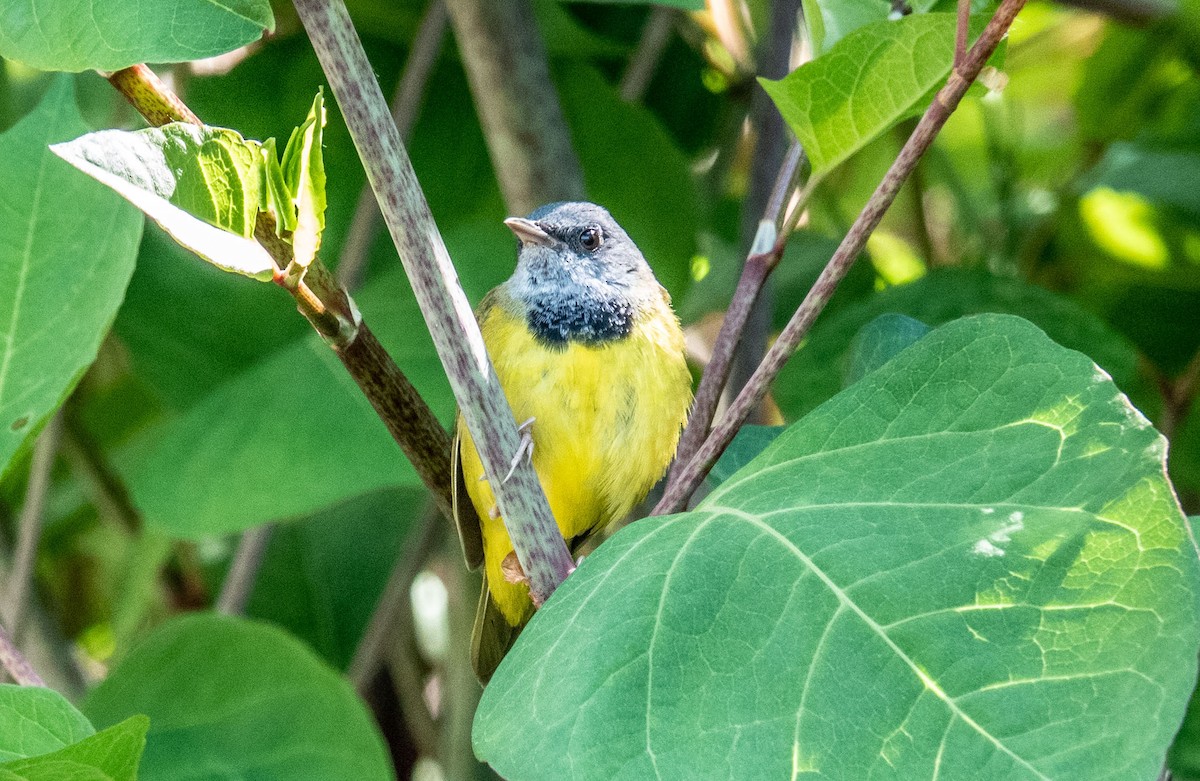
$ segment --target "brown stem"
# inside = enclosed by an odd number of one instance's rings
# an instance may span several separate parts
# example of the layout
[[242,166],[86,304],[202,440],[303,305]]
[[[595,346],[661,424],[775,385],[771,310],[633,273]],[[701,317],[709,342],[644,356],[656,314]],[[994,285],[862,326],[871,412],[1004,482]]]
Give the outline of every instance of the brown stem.
[[[302,278],[285,274],[292,260],[291,246],[277,234],[273,220],[269,214],[260,213],[255,228],[255,237],[274,259],[278,268],[275,281],[294,296],[299,310],[330,344],[430,490],[445,515],[451,519],[450,453],[449,438],[429,407],[362,321],[349,297],[326,267],[318,260],[312,263]],[[149,122],[183,121],[201,124],[199,119],[146,67],[139,65],[109,75],[108,79]]]
[[447,0],[456,40],[465,67],[496,175],[509,212],[524,215],[546,202],[582,199],[585,192],[584,180],[550,75],[547,58],[530,0]]
[[[775,182],[786,157],[790,135],[780,113],[761,85],[754,83],[752,92],[750,122],[756,136],[750,174],[749,192],[744,202],[741,224],[742,252],[749,256]],[[740,347],[734,355],[726,390],[731,397],[740,391],[754,371],[767,349],[772,326],[775,292],[765,276],[745,324],[739,329]],[[758,48],[758,75],[780,80],[788,74],[801,5],[800,0],[774,0],[770,4],[769,28]],[[750,423],[763,423],[766,412],[761,404],[753,410]]]
[[958,0],[957,7],[957,17],[955,45],[953,64],[956,69],[961,65],[966,54],[969,32],[969,19],[971,11],[971,0]]
[[631,103],[640,102],[646,92],[669,41],[679,14],[677,9],[661,6],[655,6],[646,21],[637,47],[622,77],[619,90],[622,99]]
[[32,667],[13,642],[12,638],[4,626],[0,624],[0,666],[17,684],[27,686],[46,686],[45,682]]
[[968,52],[960,67],[953,69],[947,83],[938,93],[894,162],[826,266],[747,384],[693,458],[683,469],[676,483],[668,489],[654,510],[654,516],[680,510],[741,426],[752,409],[764,398],[770,384],[796,349],[894,200],[902,185],[975,79],[1024,4],[1026,0],[1004,0],[977,41]]
[[7,608],[4,613],[6,623],[11,627],[14,637],[20,637],[27,600],[32,584],[34,564],[41,532],[45,504],[51,481],[51,473],[58,451],[62,427],[61,412],[53,416],[40,434],[34,448],[25,499],[18,520],[18,534],[12,572],[6,584],[5,597]]
[[744,265],[742,274],[713,346],[712,354],[701,379],[687,425],[680,440],[668,484],[668,489],[677,482],[683,469],[706,438],[723,390],[728,380],[733,358],[744,327],[764,282],[780,260],[788,234],[776,235],[776,227],[782,220],[788,196],[792,191],[802,156],[800,145],[793,143],[779,172],[760,224],[760,239],[753,244]]
[[246,530],[240,538],[228,572],[215,605],[215,611],[228,615],[239,615],[243,614],[253,591],[255,580],[274,529],[273,523]]
[[[413,45],[391,103],[392,116],[403,140],[407,142],[414,126],[430,75],[444,44],[448,21],[445,0],[432,0],[413,40]],[[360,193],[337,264],[337,278],[348,291],[355,291],[361,284],[373,239],[379,226],[379,211],[369,184],[365,184]]]
[[1198,350],[1178,377],[1173,381],[1163,378],[1160,383],[1165,403],[1158,428],[1168,440],[1172,439],[1180,422],[1186,417],[1200,388],[1200,350]]
[[430,332],[466,424],[477,447],[522,568],[531,581],[531,595],[536,603],[546,599],[574,566],[529,460],[518,460],[516,469],[503,480],[521,444],[516,423],[485,349],[479,328],[418,182],[366,55],[342,0],[295,0],[295,5],[337,99]]

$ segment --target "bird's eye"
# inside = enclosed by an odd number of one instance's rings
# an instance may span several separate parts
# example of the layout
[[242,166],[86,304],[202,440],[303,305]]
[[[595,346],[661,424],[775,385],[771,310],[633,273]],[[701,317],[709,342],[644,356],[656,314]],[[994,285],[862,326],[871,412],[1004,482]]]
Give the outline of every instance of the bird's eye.
[[583,248],[589,251],[595,251],[601,246],[603,239],[602,233],[599,227],[595,226],[590,226],[582,230],[580,237],[580,243]]

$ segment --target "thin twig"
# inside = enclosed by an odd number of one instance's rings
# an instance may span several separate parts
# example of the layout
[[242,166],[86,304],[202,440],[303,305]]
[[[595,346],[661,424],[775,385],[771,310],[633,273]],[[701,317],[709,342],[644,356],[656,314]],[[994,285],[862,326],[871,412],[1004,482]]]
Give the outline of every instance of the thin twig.
[[134,505],[128,490],[119,474],[112,468],[103,451],[91,438],[75,412],[73,404],[69,401],[64,413],[61,453],[73,476],[79,479],[89,499],[96,508],[101,517],[114,519],[128,532],[136,534],[142,527],[141,514]]
[[510,213],[524,214],[547,202],[580,199],[586,193],[582,169],[571,144],[569,132],[550,76],[548,62],[530,0],[447,0],[451,21],[498,182]]
[[347,670],[347,677],[359,693],[364,693],[381,666],[384,646],[397,643],[396,635],[404,620],[408,622],[407,630],[411,634],[412,619],[409,593],[412,583],[439,537],[439,527],[434,516],[427,512],[419,516],[416,528],[409,531],[404,547],[396,561]]
[[669,41],[679,13],[676,9],[664,6],[655,6],[647,18],[637,48],[631,57],[622,78],[619,89],[621,98],[627,102],[636,103],[641,101],[647,90]]
[[[411,50],[391,103],[392,117],[403,141],[407,143],[416,121],[430,75],[444,45],[448,23],[445,0],[432,0],[414,38]],[[364,183],[338,260],[337,277],[346,290],[354,291],[361,285],[373,239],[379,227],[379,210],[369,185]]]
[[969,32],[969,19],[971,11],[971,0],[958,0],[957,7],[957,17],[955,46],[953,64],[954,68],[958,69],[966,56]]
[[14,644],[13,639],[4,626],[0,624],[0,666],[17,684],[27,686],[45,686],[45,683]]
[[[777,107],[759,84],[754,84],[751,100],[750,122],[755,138],[748,193],[744,201],[740,228],[741,252],[749,257],[753,243],[757,241],[767,204],[788,149],[790,134]],[[724,391],[731,398],[741,390],[765,354],[769,343],[775,306],[774,291],[768,277],[764,277],[745,323],[738,330],[740,348],[736,351]],[[757,49],[758,76],[774,79],[783,79],[791,68],[801,6],[800,0],[776,0],[770,4],[769,26]],[[763,423],[766,412],[760,403],[752,413],[750,423]]]
[[522,459],[508,478],[502,480],[521,444],[516,423],[487,354],[479,328],[406,153],[377,82],[342,0],[296,0],[295,6],[321,62],[358,151],[452,387],[462,415],[478,449],[519,561],[531,584],[531,596],[539,605],[571,571],[574,565],[530,462]]
[[712,353],[700,381],[688,422],[678,445],[675,464],[670,473],[669,486],[676,483],[683,467],[690,460],[707,436],[722,393],[728,379],[730,368],[743,328],[764,281],[778,263],[788,236],[778,233],[800,166],[802,151],[799,143],[793,143],[780,169],[760,223],[759,231],[743,266],[743,271],[714,343]]
[[440,739],[440,725],[431,712],[425,697],[427,671],[419,656],[412,605],[412,585],[435,549],[444,539],[445,525],[438,523],[437,513],[428,509],[418,517],[417,527],[409,532],[402,552],[396,563],[347,672],[352,684],[363,696],[385,663],[405,726],[419,755],[437,757]]
[[32,584],[34,565],[42,527],[45,504],[51,481],[51,473],[58,451],[62,428],[61,411],[50,418],[34,446],[25,499],[18,521],[18,532],[12,572],[6,585],[5,598],[7,608],[4,612],[5,620],[15,638],[21,638],[26,604]]
[[796,349],[879,223],[909,174],[956,107],[1024,5],[1026,0],[1004,0],[959,68],[953,69],[947,83],[938,93],[894,162],[826,266],[750,380],[693,458],[684,468],[675,484],[669,488],[652,513],[658,515],[678,511],[704,478],[719,455],[728,445],[754,406],[764,398],[770,384]]
[[1172,439],[1180,422],[1186,417],[1200,388],[1200,350],[1198,350],[1181,373],[1173,381],[1164,378],[1160,380],[1160,388],[1165,401],[1158,428],[1168,440]]
[[217,612],[228,615],[243,615],[253,590],[256,578],[274,529],[274,524],[269,523],[245,531],[241,536],[230,566],[214,608]]
[[[277,262],[276,282],[294,296],[299,310],[328,342],[392,434],[447,518],[452,518],[450,454],[450,437],[411,383],[377,341],[348,295],[321,261],[315,260],[301,280],[284,273],[292,259],[291,246],[277,235],[271,215],[260,212],[255,228],[255,237]],[[134,66],[109,75],[108,79],[149,122],[180,121],[201,124],[198,118],[145,66]],[[397,131],[389,115],[387,122],[393,134]]]

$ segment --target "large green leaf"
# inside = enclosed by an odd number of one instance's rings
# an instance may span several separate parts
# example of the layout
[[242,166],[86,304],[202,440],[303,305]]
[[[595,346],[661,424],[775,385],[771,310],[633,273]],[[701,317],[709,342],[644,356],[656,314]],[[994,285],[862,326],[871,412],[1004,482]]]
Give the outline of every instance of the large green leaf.
[[5,470],[14,454],[56,409],[94,357],[119,305],[132,272],[142,225],[141,215],[103,187],[80,176],[55,157],[46,146],[88,131],[75,105],[69,79],[58,78],[37,109],[0,137],[0,166],[4,171],[4,198],[0,199],[0,474]]
[[83,709],[97,725],[112,724],[134,713],[145,713],[152,719],[140,776],[143,781],[199,779],[255,778],[260,780],[310,778],[326,781],[388,779],[394,778],[384,745],[367,711],[345,681],[293,638],[267,625],[211,614],[193,614],[167,622],[131,653],[88,698]]
[[428,497],[423,490],[384,490],[354,499],[294,523],[278,526],[273,532],[247,608],[248,616],[272,621],[304,640],[332,666],[344,670],[351,660],[400,551],[400,544]]
[[275,28],[269,0],[156,0],[149,2],[122,0],[3,0],[0,4],[0,55],[42,70],[79,71],[93,69],[113,71],[141,62],[181,62],[222,54],[257,39]]
[[176,123],[132,132],[113,130],[96,132],[53,147],[54,153],[123,196],[155,221],[179,243],[221,268],[263,280],[271,280],[275,267],[273,259],[252,237],[260,203],[262,172],[261,147],[230,129]]
[[982,314],[937,329],[794,426],[690,513],[631,524],[587,558],[533,619],[483,695],[474,730],[475,750],[508,779],[823,778],[1154,779],[1196,678],[1198,557],[1164,472],[1165,441],[1087,357],[1059,346],[1028,322],[1009,316]]
[[640,247],[661,283],[675,296],[681,296],[688,283],[688,268],[696,246],[697,202],[696,187],[686,158],[647,108],[626,103],[595,68],[568,62],[557,69],[556,83],[584,170],[589,199],[606,206]]
[[52,753],[13,761],[0,766],[0,781],[137,781],[139,763],[146,744],[146,734],[150,723],[144,715],[134,715],[120,723]]
[[1061,344],[1086,353],[1112,376],[1119,387],[1131,394],[1140,388],[1136,350],[1102,321],[1073,302],[1045,290],[1017,280],[969,270],[947,269],[933,272],[909,284],[897,286],[831,314],[827,320],[820,320],[802,349],[788,362],[772,389],[785,414],[796,419],[839,391],[847,359],[847,350],[855,335],[873,319],[887,312],[900,313],[935,326],[969,313],[998,312],[1021,315],[1035,323]]
[[91,736],[95,731],[90,722],[61,695],[49,689],[38,687],[26,687],[0,683],[0,763],[53,752]]
[[[326,344],[314,334],[306,335],[218,387],[180,416],[146,433],[145,449],[130,460],[127,469],[133,497],[149,524],[174,536],[194,538],[240,530],[276,519],[302,517],[346,499],[383,488],[420,485],[417,476],[359,388]],[[403,370],[447,423],[452,410],[452,398],[428,334],[412,325],[422,322],[414,297],[395,272],[365,290],[358,300],[366,319]]]
[[[824,55],[804,65],[779,81],[759,79],[804,147],[816,176],[825,173],[900,121],[921,112],[949,74],[953,58],[956,21],[954,13],[933,13],[908,16],[896,21],[882,21],[859,28],[842,39]],[[981,22],[975,21],[973,32],[981,30]]]
[[1113,143],[1093,172],[1096,186],[1104,186],[1120,191],[1133,191],[1155,201],[1182,209],[1194,216],[1200,216],[1200,194],[1194,184],[1200,180],[1200,150],[1184,150],[1157,149],[1131,143]]

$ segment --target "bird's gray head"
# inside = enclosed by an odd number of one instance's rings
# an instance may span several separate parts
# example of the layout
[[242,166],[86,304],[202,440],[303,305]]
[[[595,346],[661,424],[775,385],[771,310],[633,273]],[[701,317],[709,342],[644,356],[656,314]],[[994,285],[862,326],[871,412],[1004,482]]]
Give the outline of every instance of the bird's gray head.
[[543,342],[562,347],[569,341],[597,344],[627,336],[643,308],[662,298],[661,288],[637,246],[604,208],[588,202],[561,202],[543,206],[524,218],[509,218],[505,222],[519,239],[518,266],[505,286],[514,299],[524,306],[529,327]]

